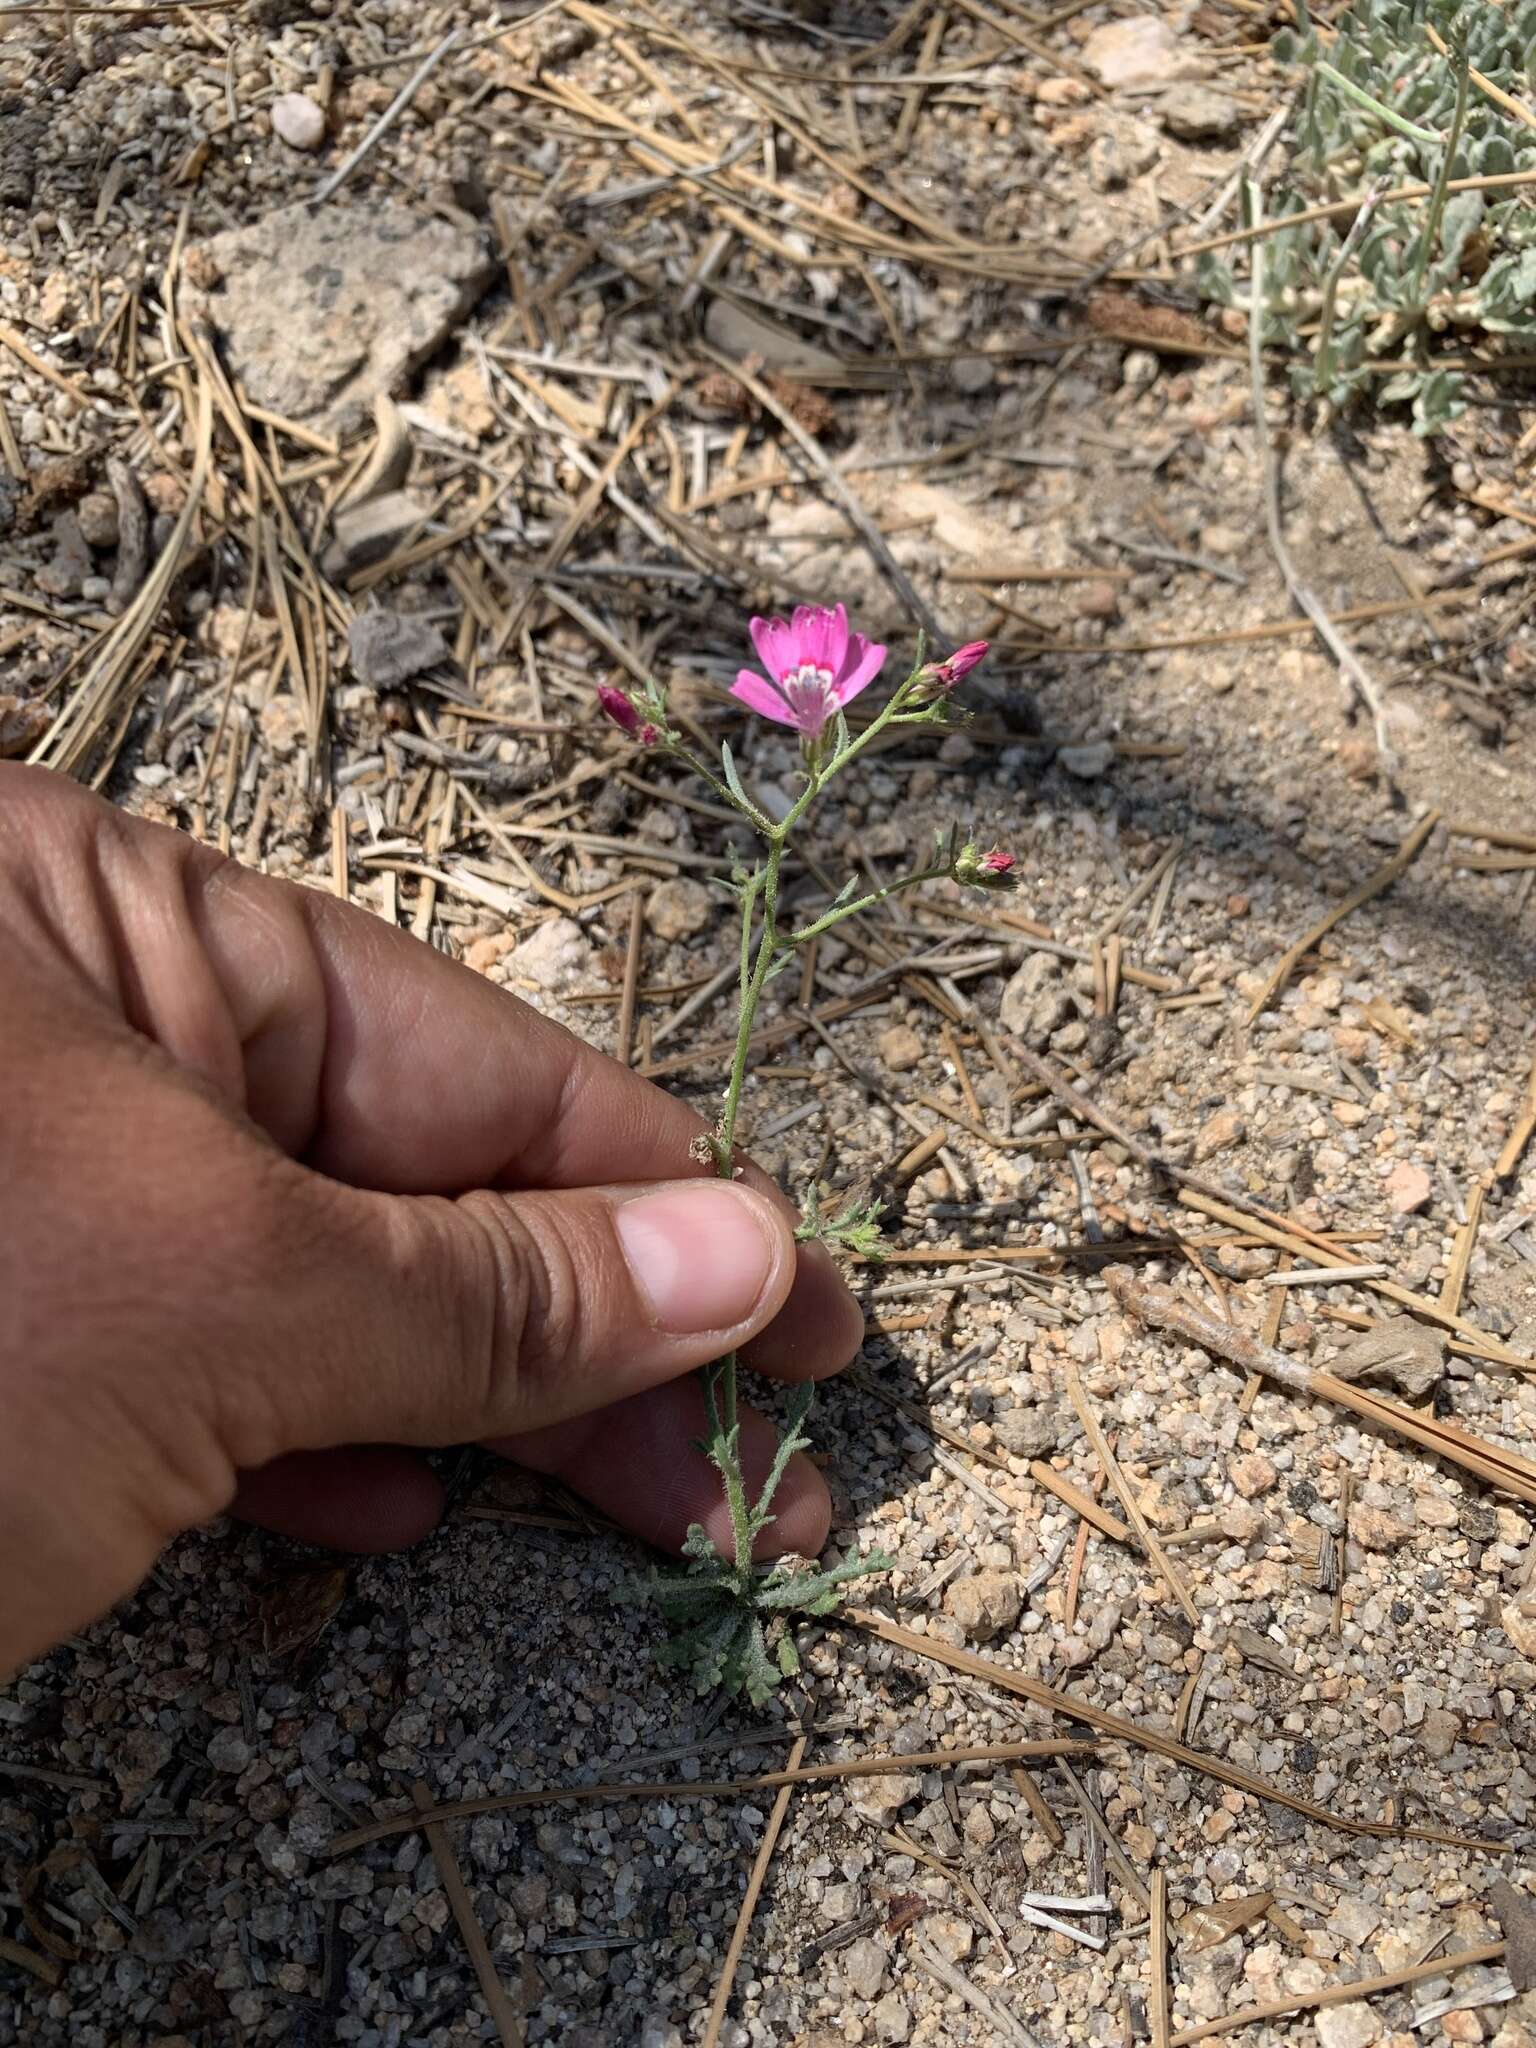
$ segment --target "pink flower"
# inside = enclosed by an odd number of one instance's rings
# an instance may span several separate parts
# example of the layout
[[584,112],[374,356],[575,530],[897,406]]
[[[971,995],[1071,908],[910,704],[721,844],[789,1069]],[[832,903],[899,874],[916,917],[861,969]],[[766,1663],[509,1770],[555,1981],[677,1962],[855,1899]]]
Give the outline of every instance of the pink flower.
[[596,689],[599,705],[607,717],[633,738],[639,733],[641,721],[638,712],[626,693],[612,686],[601,685]]
[[1001,877],[1010,875],[1017,863],[1015,856],[1002,850],[993,849],[981,857],[979,864],[981,870],[989,874]]
[[886,648],[849,631],[845,609],[841,602],[832,609],[797,606],[791,620],[751,618],[749,633],[771,683],[752,669],[742,669],[730,693],[760,714],[797,729],[806,741],[817,740],[827,723],[876,677],[886,657]]

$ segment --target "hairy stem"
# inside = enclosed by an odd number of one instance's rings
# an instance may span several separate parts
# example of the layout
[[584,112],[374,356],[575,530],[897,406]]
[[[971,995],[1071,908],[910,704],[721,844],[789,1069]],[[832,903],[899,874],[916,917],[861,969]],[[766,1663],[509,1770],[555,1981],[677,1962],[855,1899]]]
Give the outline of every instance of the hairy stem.
[[859,898],[835,905],[814,922],[791,933],[786,941],[788,946],[798,946],[830,929],[848,917],[881,904],[907,889],[925,881],[942,878],[950,873],[950,862],[946,861],[912,872]]

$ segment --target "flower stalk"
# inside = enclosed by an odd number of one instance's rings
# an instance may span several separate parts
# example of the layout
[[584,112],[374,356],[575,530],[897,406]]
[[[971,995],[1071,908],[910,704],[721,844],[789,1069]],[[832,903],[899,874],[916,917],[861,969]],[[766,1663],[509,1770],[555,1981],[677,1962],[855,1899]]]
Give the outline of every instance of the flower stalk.
[[[733,880],[740,911],[738,1018],[718,1124],[699,1152],[723,1179],[738,1173],[736,1139],[758,1010],[767,983],[797,949],[836,925],[923,883],[945,877],[978,891],[1008,888],[1016,881],[1014,857],[948,836],[928,860],[889,884],[857,895],[853,878],[828,908],[804,923],[781,922],[781,881],[785,850],[825,790],[893,726],[947,723],[954,690],[987,651],[985,642],[970,643],[938,663],[926,661],[921,643],[909,673],[861,732],[850,732],[845,707],[880,674],[888,650],[849,629],[844,608],[801,608],[789,619],[751,620],[750,639],[767,674],[741,669],[731,693],[755,712],[799,734],[803,788],[777,822],[748,795],[727,745],[718,776],[668,724],[664,694],[654,683],[638,693],[603,686],[600,707],[634,742],[678,758],[748,822],[762,844],[758,860]],[[738,1361],[732,1353],[703,1370],[706,1434],[699,1446],[719,1473],[731,1530],[730,1555],[720,1552],[700,1525],[689,1530],[683,1572],[653,1572],[644,1590],[675,1629],[660,1654],[663,1664],[688,1671],[700,1692],[720,1687],[758,1703],[799,1666],[789,1616],[831,1612],[843,1582],[888,1567],[881,1556],[854,1557],[828,1570],[794,1558],[761,1565],[754,1554],[773,1520],[772,1502],[793,1457],[809,1444],[803,1426],[813,1397],[809,1385],[794,1390],[785,1426],[762,1491],[752,1500],[740,1460]],[[878,1257],[877,1212],[855,1204],[828,1218],[814,1189],[805,1195],[799,1237]]]

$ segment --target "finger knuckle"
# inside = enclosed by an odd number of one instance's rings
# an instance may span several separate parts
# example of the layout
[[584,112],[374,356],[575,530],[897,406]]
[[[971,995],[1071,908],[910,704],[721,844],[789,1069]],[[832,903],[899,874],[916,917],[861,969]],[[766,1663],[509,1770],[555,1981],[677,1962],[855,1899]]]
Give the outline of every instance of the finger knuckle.
[[501,1196],[481,1193],[464,1197],[457,1207],[473,1225],[484,1263],[482,1281],[470,1291],[469,1311],[483,1318],[481,1349],[486,1410],[497,1416],[540,1409],[537,1389],[568,1361],[578,1340],[584,1314],[577,1264],[563,1235],[544,1226],[536,1211]]

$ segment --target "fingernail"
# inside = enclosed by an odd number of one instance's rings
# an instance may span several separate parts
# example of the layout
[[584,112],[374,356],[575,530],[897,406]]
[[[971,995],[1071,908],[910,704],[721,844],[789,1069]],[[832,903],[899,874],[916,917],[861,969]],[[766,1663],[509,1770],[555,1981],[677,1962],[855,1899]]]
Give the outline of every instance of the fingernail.
[[730,1328],[746,1319],[762,1296],[778,1258],[778,1242],[760,1199],[742,1188],[722,1182],[682,1183],[623,1203],[616,1214],[616,1231],[633,1276],[660,1329],[683,1335]]

